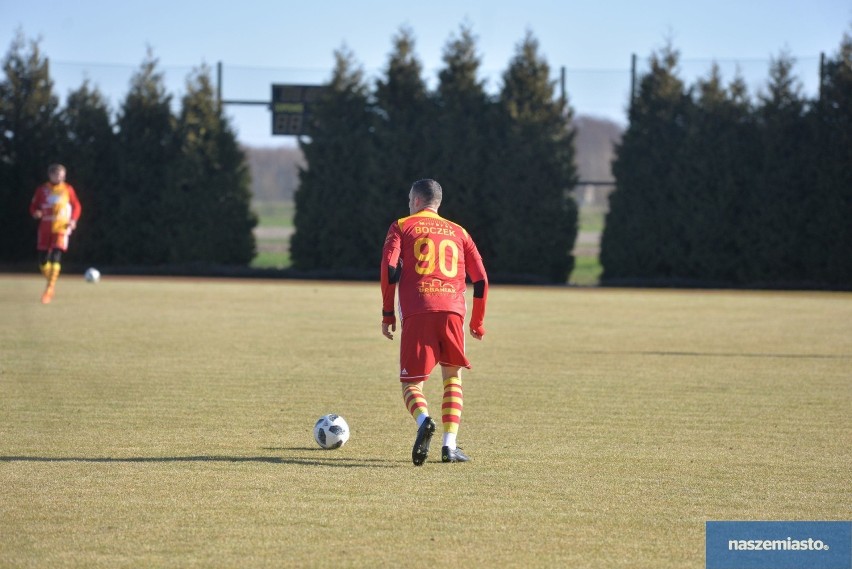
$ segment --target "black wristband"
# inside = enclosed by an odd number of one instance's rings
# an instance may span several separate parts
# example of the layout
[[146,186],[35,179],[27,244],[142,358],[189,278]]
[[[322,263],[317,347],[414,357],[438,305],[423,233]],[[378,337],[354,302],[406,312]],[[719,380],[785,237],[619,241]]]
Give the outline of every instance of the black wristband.
[[382,316],[385,317],[395,316],[395,312],[393,311],[382,311]]
[[486,282],[485,280],[481,280],[473,283],[473,294],[474,298],[483,298],[484,296]]
[[388,265],[388,280],[389,284],[395,284],[399,281],[401,274],[401,267],[402,261],[400,260],[396,267]]

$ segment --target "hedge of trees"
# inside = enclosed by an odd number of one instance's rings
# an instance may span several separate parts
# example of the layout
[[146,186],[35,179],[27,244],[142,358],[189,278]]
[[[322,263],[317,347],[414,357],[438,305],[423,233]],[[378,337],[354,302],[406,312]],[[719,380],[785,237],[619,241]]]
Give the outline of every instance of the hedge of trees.
[[69,94],[63,107],[54,93],[47,60],[36,43],[18,34],[3,62],[4,78],[0,84],[0,205],[0,261],[15,263],[35,258],[35,222],[28,217],[27,207],[37,185],[45,181],[48,163],[66,163],[69,181],[76,189],[83,206],[83,216],[73,237],[69,258],[105,265],[170,265],[195,263],[245,265],[256,255],[252,230],[257,221],[250,209],[249,175],[244,156],[237,143],[235,134],[220,110],[207,67],[196,69],[187,79],[186,90],[176,114],[155,59],[149,54],[131,80],[129,92],[114,114],[101,93],[87,82]]
[[446,43],[436,88],[428,89],[411,30],[403,27],[395,37],[384,75],[371,86],[350,50],[337,50],[329,93],[316,108],[312,136],[300,142],[308,166],[302,170],[296,197],[295,233],[291,241],[291,255],[295,270],[345,270],[377,275],[380,252],[389,224],[408,213],[407,196],[411,183],[420,178],[436,178],[445,188],[441,214],[462,224],[476,240],[490,274],[496,279],[565,283],[573,267],[572,251],[577,231],[577,206],[569,193],[576,181],[570,106],[556,94],[547,61],[540,55],[538,41],[528,32],[503,75],[503,85],[498,95],[489,95],[477,74],[480,62],[472,32],[465,26]]
[[794,61],[785,53],[772,61],[768,83],[753,102],[739,76],[725,86],[716,67],[703,79],[688,87],[677,74],[678,53],[669,46],[652,57],[650,71],[642,77],[630,111],[630,119],[612,168],[618,185],[611,197],[602,242],[603,283],[713,284],[743,286],[852,286],[852,40],[847,33],[837,54],[824,62],[819,99],[806,99],[792,71]]
[[[407,192],[414,179],[437,178],[446,189],[441,213],[467,227],[479,245],[491,275],[497,280],[565,283],[573,267],[572,251],[577,232],[577,207],[570,193],[576,181],[570,106],[555,93],[549,69],[531,32],[519,43],[496,95],[490,95],[477,75],[480,63],[473,34],[464,26],[446,43],[435,88],[428,88],[409,28],[399,30],[381,79],[369,83],[351,51],[338,49],[327,95],[315,110],[312,137],[300,140],[307,166],[301,170],[291,254],[295,271],[375,274],[387,225],[407,213]],[[725,84],[715,66],[707,77],[688,87],[677,73],[679,54],[670,46],[653,55],[650,71],[641,78],[612,170],[618,186],[612,195],[601,245],[604,284],[644,283],[755,286],[852,287],[852,42],[847,33],[837,53],[824,62],[819,98],[807,99],[792,72],[794,61],[784,53],[771,63],[769,82],[753,101],[740,76]],[[27,216],[28,201],[50,162],[64,162],[84,205],[84,216],[74,237],[73,257],[104,265],[249,264],[255,253],[247,164],[232,129],[216,101],[207,67],[188,76],[186,93],[176,106],[166,90],[155,59],[149,54],[131,80],[129,92],[115,112],[87,81],[60,105],[38,44],[18,35],[3,62],[0,105],[0,263],[34,260],[35,222]]]

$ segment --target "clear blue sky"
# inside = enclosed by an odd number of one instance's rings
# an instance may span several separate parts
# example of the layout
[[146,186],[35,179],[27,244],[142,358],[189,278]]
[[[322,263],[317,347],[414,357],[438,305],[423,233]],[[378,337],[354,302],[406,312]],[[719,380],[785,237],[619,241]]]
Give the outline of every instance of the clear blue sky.
[[[798,59],[796,73],[806,94],[815,92],[819,53],[835,54],[842,39],[852,28],[851,0],[583,0],[436,0],[421,2],[365,0],[231,1],[0,0],[0,47],[5,55],[18,29],[29,39],[39,39],[42,52],[50,58],[57,94],[63,96],[87,78],[108,96],[115,107],[126,92],[128,81],[151,47],[166,74],[168,90],[178,96],[188,71],[203,64],[223,63],[223,94],[226,99],[269,100],[271,83],[304,82],[319,83],[329,78],[335,50],[346,44],[370,77],[378,77],[386,64],[394,36],[403,24],[415,31],[416,47],[427,80],[433,85],[446,43],[465,22],[473,29],[482,61],[481,73],[491,91],[499,90],[500,78],[527,30],[533,31],[556,78],[560,67],[566,67],[568,98],[576,114],[591,114],[624,123],[631,53],[645,58],[671,40],[682,56],[681,76],[689,83],[707,74],[713,61],[719,62],[726,80],[740,70],[756,93],[767,76],[769,59],[785,51]],[[241,142],[257,145],[293,144],[289,137],[271,137],[269,112],[262,107],[227,107]]]

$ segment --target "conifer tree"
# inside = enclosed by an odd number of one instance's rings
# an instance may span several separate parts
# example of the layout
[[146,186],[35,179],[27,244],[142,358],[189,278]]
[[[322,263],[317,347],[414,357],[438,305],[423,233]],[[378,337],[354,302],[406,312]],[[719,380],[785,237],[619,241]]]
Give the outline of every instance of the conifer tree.
[[165,91],[163,74],[157,69],[158,62],[150,52],[131,80],[130,89],[121,107],[117,123],[120,157],[118,174],[120,195],[114,206],[114,215],[110,237],[111,257],[115,263],[153,265],[173,262],[171,223],[175,220],[166,196],[175,189],[175,171],[179,156],[175,119],[171,110],[172,96]]
[[811,148],[814,188],[819,200],[811,222],[816,225],[814,246],[811,251],[812,269],[822,282],[835,286],[852,287],[852,191],[852,34],[846,33],[835,56],[826,61],[821,88],[821,96],[811,113],[811,122],[815,124],[814,130],[815,142]]
[[102,263],[111,261],[105,248],[109,238],[113,206],[119,198],[117,189],[118,151],[107,102],[99,90],[85,81],[82,86],[70,93],[60,114],[60,119],[67,134],[63,147],[63,155],[69,157],[73,184],[86,214],[74,233],[74,258],[90,263]]
[[[36,186],[47,179],[47,166],[53,162],[68,162],[61,152],[61,145],[64,135],[57,117],[59,102],[53,91],[53,82],[50,77],[48,62],[36,41],[26,41],[23,34],[18,32],[3,62],[4,79],[0,83],[0,204],[0,243],[4,244],[0,252],[0,260],[17,262],[27,259],[35,259],[35,244],[36,224],[29,218],[28,207]],[[74,175],[73,164],[67,164],[70,182]]]
[[[314,120],[309,138],[299,141],[308,166],[300,170],[300,185],[295,195],[295,232],[291,239],[291,254],[294,270],[338,270],[375,271],[386,228],[368,227],[366,223],[351,224],[352,217],[364,213],[366,205],[370,200],[370,193],[378,178],[374,136],[375,116],[368,102],[369,89],[365,82],[362,68],[356,64],[353,54],[345,47],[335,52],[335,67],[325,96],[321,97],[314,110]],[[365,255],[365,251],[376,251],[375,255]]]
[[570,193],[576,182],[573,143],[574,132],[570,127],[572,113],[566,102],[554,97],[554,82],[550,80],[550,67],[539,53],[539,44],[531,33],[527,33],[504,75],[499,101],[509,122],[507,134],[507,153],[498,174],[494,193],[501,216],[495,224],[493,271],[541,276],[553,282],[564,283],[573,268],[574,258],[572,252],[577,232],[577,206]]
[[201,262],[243,265],[250,263],[256,253],[253,229],[258,221],[250,208],[250,179],[244,153],[239,147],[235,135],[216,100],[208,66],[204,66],[188,76],[186,93],[183,98],[177,128],[178,138],[181,145],[176,184],[164,198],[171,221],[172,241],[171,260],[181,262]]
[[670,44],[651,56],[651,70],[641,78],[637,95],[632,102],[629,113],[630,123],[617,149],[613,169],[617,189],[610,195],[610,206],[601,242],[602,282],[618,279],[669,279],[684,276],[676,274],[676,267],[685,254],[682,223],[675,212],[676,194],[690,190],[680,184],[679,173],[673,166],[683,159],[683,150],[689,133],[688,122],[691,112],[691,95],[677,74],[679,55]]
[[791,74],[795,61],[783,52],[770,66],[770,78],[765,91],[760,94],[756,113],[760,134],[759,142],[761,153],[753,197],[752,210],[753,215],[748,228],[751,234],[748,254],[744,261],[751,272],[751,281],[758,283],[791,283],[806,278],[807,245],[813,238],[807,226],[808,219],[812,217],[816,196],[809,190],[809,173],[804,160],[810,143],[805,116],[806,102],[801,93],[801,83]]
[[727,88],[723,85],[718,66],[714,65],[708,77],[697,82],[696,101],[689,119],[689,130],[683,151],[683,159],[674,165],[683,190],[675,194],[675,203],[671,214],[679,216],[683,230],[684,255],[673,263],[675,274],[688,279],[715,282],[737,282],[743,272],[741,259],[749,244],[744,241],[744,227],[750,220],[744,208],[750,203],[748,197],[754,188],[753,164],[755,159],[756,133],[745,83],[741,77],[736,77]]
[[443,57],[444,66],[439,72],[439,83],[434,96],[436,115],[428,140],[435,158],[435,176],[447,190],[441,213],[461,224],[473,235],[488,266],[493,256],[492,233],[497,229],[492,222],[496,214],[492,207],[491,192],[497,183],[495,167],[505,151],[504,140],[498,124],[497,108],[485,93],[484,82],[478,76],[481,60],[476,48],[476,39],[470,27],[462,26],[458,34],[451,36],[444,48]]
[[375,182],[375,189],[369,201],[370,213],[368,220],[381,228],[382,238],[387,227],[393,220],[406,214],[406,195],[412,183],[418,179],[428,177],[437,177],[435,156],[436,145],[433,140],[435,111],[422,74],[422,65],[415,52],[415,37],[410,27],[403,27],[393,39],[393,48],[383,75],[375,84],[375,101],[376,119],[375,147],[377,163],[381,175]]

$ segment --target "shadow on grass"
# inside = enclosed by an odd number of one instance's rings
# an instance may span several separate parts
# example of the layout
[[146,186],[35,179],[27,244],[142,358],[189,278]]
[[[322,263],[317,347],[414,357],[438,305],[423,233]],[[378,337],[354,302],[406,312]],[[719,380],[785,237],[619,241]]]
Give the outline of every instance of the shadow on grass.
[[[255,456],[244,456],[200,455],[198,456],[159,457],[50,457],[28,456],[0,456],[0,462],[35,462],[58,463],[72,462],[95,463],[163,463],[186,462],[219,462],[242,463],[250,462],[259,463],[310,466],[326,466],[348,468],[397,468],[397,463],[405,461],[396,461],[384,459],[368,459],[357,457],[335,456],[325,456],[313,458]],[[314,449],[300,448],[298,449],[263,449],[267,450],[282,450],[317,451],[324,454],[330,452],[322,449]]]

